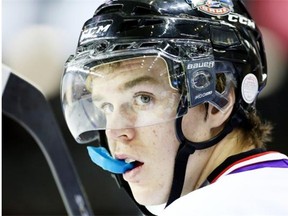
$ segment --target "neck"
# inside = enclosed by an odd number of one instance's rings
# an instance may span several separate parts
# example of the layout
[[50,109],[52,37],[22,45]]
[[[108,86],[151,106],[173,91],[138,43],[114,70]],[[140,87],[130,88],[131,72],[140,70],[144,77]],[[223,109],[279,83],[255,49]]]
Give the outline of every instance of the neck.
[[235,129],[229,134],[215,146],[214,146],[212,150],[209,158],[201,173],[199,178],[195,185],[194,190],[200,187],[202,183],[206,180],[210,173],[217,167],[226,159],[231,156],[234,155],[253,149],[255,146],[251,144],[244,143],[243,135],[241,133],[238,129]]

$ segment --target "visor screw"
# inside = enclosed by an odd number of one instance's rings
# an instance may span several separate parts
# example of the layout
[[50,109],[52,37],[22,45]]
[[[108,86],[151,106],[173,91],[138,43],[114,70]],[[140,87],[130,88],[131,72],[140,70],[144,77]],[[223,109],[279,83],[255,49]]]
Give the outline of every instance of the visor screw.
[[99,51],[97,52],[102,52],[106,50],[107,48],[107,44],[105,43],[99,43],[101,44],[97,44],[95,48],[95,50]]

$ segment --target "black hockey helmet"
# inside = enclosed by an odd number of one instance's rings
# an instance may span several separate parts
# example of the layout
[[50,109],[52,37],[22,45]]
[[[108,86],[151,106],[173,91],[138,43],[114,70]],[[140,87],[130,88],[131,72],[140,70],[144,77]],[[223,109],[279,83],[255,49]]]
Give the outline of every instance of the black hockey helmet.
[[[85,83],[81,86],[81,80],[85,80],[90,72],[91,67],[111,61],[146,55],[161,55],[168,63],[171,87],[179,90],[187,99],[187,107],[192,107],[205,102],[210,102],[219,109],[225,107],[225,92],[216,92],[216,74],[227,70],[232,76],[227,79],[234,80],[234,85],[237,85],[237,104],[247,110],[253,108],[256,97],[266,84],[267,68],[261,33],[240,1],[224,0],[215,1],[205,0],[190,1],[186,0],[177,1],[169,0],[165,1],[157,0],[150,1],[142,0],[114,0],[102,4],[96,11],[93,17],[84,24],[79,40],[76,54],[70,57],[66,64],[62,85],[62,96],[67,123],[76,139],[80,142],[86,142],[87,136],[80,136],[86,131],[91,131],[106,128],[105,121],[96,126],[90,120],[87,127],[83,125],[83,118],[89,109],[83,111],[83,96],[87,97]],[[70,115],[76,111],[80,113],[82,129],[76,122],[75,115]],[[88,135],[89,139],[93,139],[93,135]],[[106,119],[101,116],[97,119]],[[208,72],[203,72],[205,67]],[[81,100],[81,105],[76,104]],[[176,117],[182,116],[178,113]]]

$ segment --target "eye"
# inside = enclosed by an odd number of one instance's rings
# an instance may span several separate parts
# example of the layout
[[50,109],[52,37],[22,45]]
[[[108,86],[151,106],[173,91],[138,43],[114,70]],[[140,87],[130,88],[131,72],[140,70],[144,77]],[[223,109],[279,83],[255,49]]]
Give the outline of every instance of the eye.
[[152,103],[153,101],[153,96],[149,93],[139,93],[134,96],[135,101],[135,105],[140,106],[146,106]]
[[146,104],[150,102],[151,101],[151,97],[147,95],[142,95],[136,98],[140,101],[140,103]]

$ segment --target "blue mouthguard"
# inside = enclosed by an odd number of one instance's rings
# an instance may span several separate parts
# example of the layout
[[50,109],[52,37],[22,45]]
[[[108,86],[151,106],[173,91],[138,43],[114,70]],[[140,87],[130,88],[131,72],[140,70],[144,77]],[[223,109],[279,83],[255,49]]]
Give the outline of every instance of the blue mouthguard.
[[118,174],[122,174],[129,170],[133,169],[136,166],[132,163],[127,163],[123,160],[119,160],[112,157],[106,149],[107,148],[101,147],[96,147],[88,146],[87,149],[88,149],[88,153],[91,159],[95,164],[108,171],[112,173]]

